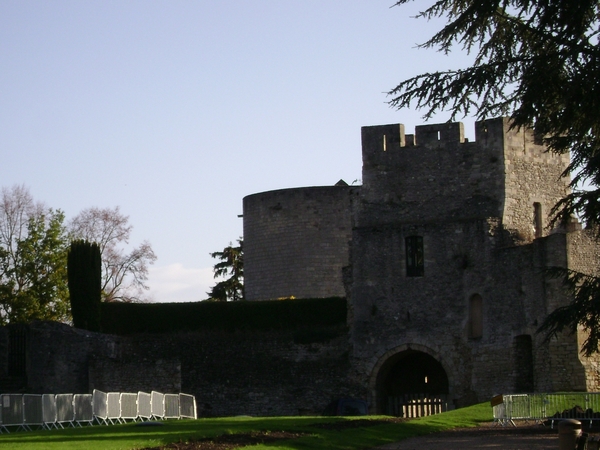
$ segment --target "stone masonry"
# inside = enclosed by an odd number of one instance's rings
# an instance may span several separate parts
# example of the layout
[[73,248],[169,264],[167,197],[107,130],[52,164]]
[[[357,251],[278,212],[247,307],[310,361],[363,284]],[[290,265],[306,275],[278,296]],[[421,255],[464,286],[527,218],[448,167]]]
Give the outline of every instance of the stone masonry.
[[[578,352],[582,337],[565,335],[546,344],[536,330],[550,311],[569,302],[558,281],[547,276],[544,269],[554,266],[573,268],[589,273],[596,272],[598,264],[598,246],[589,233],[573,222],[568,228],[550,227],[548,214],[558,200],[569,192],[568,179],[560,176],[569,163],[568,156],[552,154],[539,144],[529,130],[511,129],[509,119],[502,118],[475,123],[475,143],[464,140],[462,124],[454,123],[417,127],[415,135],[406,135],[402,125],[363,127],[363,185],[356,211],[351,248],[351,273],[347,287],[351,321],[351,338],[355,363],[369,385],[373,410],[385,413],[390,397],[415,391],[448,395],[457,406],[488,399],[497,393],[584,390],[597,387],[597,358],[584,358]],[[412,366],[422,379],[413,379],[402,371],[402,366]],[[411,274],[411,267],[418,263],[420,272]],[[418,242],[420,248],[414,253],[411,242]],[[431,386],[433,377],[445,381]],[[419,359],[431,362],[420,366]]]
[[244,223],[244,248],[245,296],[247,300],[265,300],[290,297],[307,298],[341,297],[345,295],[342,277],[342,268],[348,265],[348,245],[352,235],[352,206],[357,196],[358,188],[341,182],[334,186],[300,188],[279,190],[250,195],[243,199]]
[[0,327],[0,389],[26,382],[28,392],[88,392],[92,389],[124,391],[153,390],[194,393],[202,416],[318,414],[334,398],[351,397],[367,398],[372,413],[395,414],[394,405],[407,395],[445,398],[452,407],[484,401],[499,393],[600,390],[600,357],[582,357],[580,350],[586,332],[565,333],[547,342],[536,331],[550,312],[571,301],[558,279],[549,277],[546,268],[561,267],[598,275],[600,247],[592,232],[575,221],[554,227],[548,218],[553,205],[569,192],[569,180],[561,176],[570,159],[548,152],[528,130],[511,129],[509,119],[501,118],[475,123],[475,142],[467,142],[460,122],[421,126],[409,135],[400,124],[362,128],[363,185],[296,188],[255,194],[244,198],[244,234],[246,294],[251,301],[293,296],[318,298],[346,295],[348,308],[347,328],[334,329],[326,340],[309,343],[295,338],[294,332],[200,333],[119,337],[86,332],[61,324],[36,323],[24,328]]
[[[585,358],[578,353],[585,334],[565,335],[547,344],[535,331],[550,311],[569,302],[558,280],[547,277],[545,269],[554,265],[597,274],[599,247],[589,230],[582,230],[576,221],[565,227],[550,227],[549,214],[555,203],[569,192],[569,179],[560,176],[569,164],[568,156],[549,153],[529,130],[512,129],[506,117],[475,123],[475,142],[466,140],[461,122],[418,126],[413,134],[406,134],[402,124],[366,127],[362,128],[363,185],[327,204],[310,195],[313,188],[301,188],[254,194],[244,200],[245,244],[251,253],[246,261],[246,281],[256,301],[301,292],[308,297],[324,296],[320,288],[345,283],[348,305],[352,364],[368,391],[372,412],[389,412],[388,402],[403,394],[445,394],[457,406],[488,399],[496,393],[595,389],[599,388],[598,357]],[[321,220],[352,232],[349,238],[333,239],[314,225],[311,236],[305,229]],[[282,276],[277,268],[286,263],[258,264],[252,255],[259,252],[270,257],[281,254],[295,276]],[[261,294],[261,289],[285,284],[285,289]],[[311,271],[310,258],[322,260],[323,266]],[[293,206],[289,210],[285,223],[282,219],[284,205]],[[337,257],[335,265],[325,261],[327,256]],[[345,265],[340,279],[339,266]],[[315,278],[325,274],[327,281]],[[334,266],[336,275],[328,275]]]

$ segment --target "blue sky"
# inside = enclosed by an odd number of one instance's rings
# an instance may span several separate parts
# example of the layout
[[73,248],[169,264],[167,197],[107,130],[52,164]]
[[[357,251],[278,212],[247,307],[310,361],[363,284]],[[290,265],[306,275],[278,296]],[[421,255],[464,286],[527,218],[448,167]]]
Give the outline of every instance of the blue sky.
[[[444,55],[434,51],[416,49],[440,24],[410,18],[418,12],[414,4],[392,8],[393,0],[301,1],[134,1],[50,1],[0,0],[0,145],[1,151],[0,186],[27,185],[35,199],[64,212],[69,219],[86,207],[120,207],[134,228],[130,245],[149,240],[158,258],[151,268],[149,297],[154,301],[195,301],[204,299],[213,282],[209,252],[220,250],[242,234],[242,198],[248,194],[289,187],[331,185],[344,178],[349,184],[361,177],[360,126],[404,122],[408,132],[423,122],[419,111],[390,109],[385,92],[404,79],[423,72],[465,65],[465,54]],[[472,137],[472,121],[465,120],[467,136]],[[444,122],[449,116],[439,115],[433,122]]]

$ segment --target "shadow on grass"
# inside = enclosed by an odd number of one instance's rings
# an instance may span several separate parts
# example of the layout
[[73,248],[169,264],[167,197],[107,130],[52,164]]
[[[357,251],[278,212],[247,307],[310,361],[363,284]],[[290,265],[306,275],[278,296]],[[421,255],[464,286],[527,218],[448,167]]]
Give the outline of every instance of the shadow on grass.
[[[244,433],[255,431],[285,431],[309,434],[300,438],[262,444],[253,448],[274,448],[296,450],[302,450],[326,448],[337,450],[363,449],[401,440],[413,436],[419,436],[459,427],[471,427],[483,422],[492,420],[489,403],[429,417],[403,422],[382,422],[383,416],[369,416],[370,422],[364,418],[295,417],[251,418],[251,417],[166,421],[163,426],[149,427],[140,427],[133,423],[107,426],[97,426],[53,431],[23,432],[0,436],[0,447],[18,450],[61,450],[85,448],[89,450],[135,449],[160,446],[173,442],[184,442],[189,440],[214,437],[225,434]],[[347,427],[323,426],[323,424],[347,423],[358,419],[355,426]]]

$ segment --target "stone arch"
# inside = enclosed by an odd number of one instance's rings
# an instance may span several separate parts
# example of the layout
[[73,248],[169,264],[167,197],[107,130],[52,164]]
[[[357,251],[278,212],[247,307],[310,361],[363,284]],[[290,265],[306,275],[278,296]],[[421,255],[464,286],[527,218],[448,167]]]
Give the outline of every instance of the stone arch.
[[425,346],[417,344],[405,344],[394,348],[381,355],[372,369],[369,384],[371,407],[371,412],[375,414],[385,414],[385,399],[389,396],[413,393],[450,394],[450,378],[442,364],[440,354]]

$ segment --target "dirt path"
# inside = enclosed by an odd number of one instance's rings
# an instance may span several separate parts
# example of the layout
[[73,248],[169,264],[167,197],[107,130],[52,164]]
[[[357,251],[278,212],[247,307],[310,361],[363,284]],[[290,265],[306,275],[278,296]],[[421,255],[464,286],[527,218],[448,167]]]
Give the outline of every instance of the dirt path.
[[408,439],[394,443],[376,447],[377,450],[459,450],[482,449],[525,450],[558,450],[558,437],[557,430],[539,425],[529,425],[507,428],[493,426],[487,424],[477,428],[461,429]]

